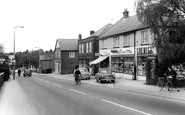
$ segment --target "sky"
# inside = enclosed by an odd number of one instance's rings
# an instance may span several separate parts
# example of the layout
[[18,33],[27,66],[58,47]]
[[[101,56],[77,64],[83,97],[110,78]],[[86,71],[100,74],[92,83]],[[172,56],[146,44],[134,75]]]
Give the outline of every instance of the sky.
[[15,28],[15,52],[30,50],[28,51],[37,50],[40,48],[46,51],[50,50],[50,49],[54,50],[57,39],[78,39],[78,35],[81,33],[83,38],[90,36],[90,31],[92,30],[96,31],[104,26],[109,23],[113,24],[121,18],[122,18],[124,9],[127,8],[129,12],[129,16],[136,15],[135,11],[134,2],[136,0],[1,0],[0,3],[0,44],[2,44],[5,49],[5,53],[13,52],[14,48],[14,27],[19,26],[24,26],[24,28]]

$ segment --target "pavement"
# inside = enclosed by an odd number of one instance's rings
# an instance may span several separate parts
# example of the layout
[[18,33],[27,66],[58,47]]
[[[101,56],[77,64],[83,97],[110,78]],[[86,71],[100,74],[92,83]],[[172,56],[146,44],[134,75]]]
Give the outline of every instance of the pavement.
[[[14,81],[11,75],[9,81],[5,82],[0,92],[0,115],[38,115],[38,113],[37,111],[31,103],[30,101],[19,84],[16,79]],[[172,90],[172,92],[168,93],[164,88],[161,92],[156,86],[152,85],[147,85],[146,86],[145,81],[134,80],[126,79],[116,79],[116,83],[115,84],[109,83],[97,83],[93,75],[91,80],[82,80],[82,86],[83,84],[83,83],[88,84],[101,86],[106,87],[115,88],[119,90],[122,90],[130,92],[143,94],[153,96],[155,96],[167,99],[172,99],[177,101],[181,101],[185,102],[185,88],[179,88],[180,92],[176,92],[178,91],[175,89]],[[59,79],[71,80],[74,81],[73,75],[71,74],[60,75],[58,74],[53,73],[51,74],[39,74],[46,77],[51,77]],[[32,74],[36,74],[38,73],[34,73]]]

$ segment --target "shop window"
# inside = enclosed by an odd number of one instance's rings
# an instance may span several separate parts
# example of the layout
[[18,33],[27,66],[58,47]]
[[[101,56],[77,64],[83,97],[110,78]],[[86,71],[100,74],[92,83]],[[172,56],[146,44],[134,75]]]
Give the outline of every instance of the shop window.
[[124,74],[133,74],[134,73],[133,68],[134,70],[134,58],[132,57],[124,57]]
[[123,65],[124,67],[123,60],[120,58],[122,57],[112,57],[112,71],[120,73],[123,73]]
[[140,57],[138,57],[138,65],[137,70],[138,68],[137,74],[140,76],[146,76],[146,68],[145,70],[146,66],[146,58]]

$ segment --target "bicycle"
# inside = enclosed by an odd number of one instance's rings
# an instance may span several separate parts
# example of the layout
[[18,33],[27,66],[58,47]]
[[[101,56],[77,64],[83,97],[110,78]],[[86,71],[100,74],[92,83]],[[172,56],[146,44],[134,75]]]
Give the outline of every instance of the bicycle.
[[158,79],[158,83],[157,81],[156,85],[160,92],[164,87],[166,90],[167,91],[170,93],[172,90],[172,77],[170,76],[167,76],[163,77],[159,77]]

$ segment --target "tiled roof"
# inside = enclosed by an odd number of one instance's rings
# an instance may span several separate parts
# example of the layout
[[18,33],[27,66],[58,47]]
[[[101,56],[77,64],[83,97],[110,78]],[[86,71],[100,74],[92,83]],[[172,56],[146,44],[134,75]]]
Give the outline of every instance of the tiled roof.
[[132,16],[128,18],[124,19],[123,17],[117,22],[107,31],[102,35],[98,38],[102,39],[100,38],[105,38],[111,36],[121,34],[132,31],[148,27],[147,25],[144,25],[138,20],[137,15],[133,15],[135,16]]
[[78,45],[77,47],[78,42],[78,39],[57,39],[57,41],[61,50],[63,51],[64,50],[78,50]]
[[114,26],[113,25],[109,23],[109,24],[106,25],[97,31],[93,34],[88,37],[90,37],[99,36],[106,32],[109,28],[110,30],[110,27]]

